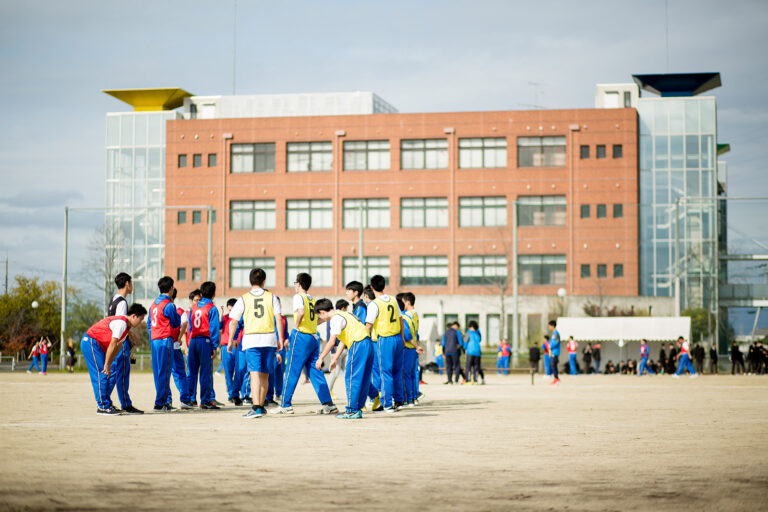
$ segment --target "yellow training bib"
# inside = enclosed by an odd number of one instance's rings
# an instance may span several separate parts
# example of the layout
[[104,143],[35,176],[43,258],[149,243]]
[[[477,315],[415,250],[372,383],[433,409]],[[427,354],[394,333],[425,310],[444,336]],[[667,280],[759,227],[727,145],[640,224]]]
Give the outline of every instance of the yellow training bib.
[[[317,320],[314,308],[315,300],[310,298],[305,294],[301,293],[300,296],[302,297],[304,309],[304,314],[300,323],[296,327],[299,332],[309,334],[313,334],[317,333]],[[295,325],[297,316],[294,311],[294,323]]]
[[405,347],[411,349],[415,349],[416,347],[417,334],[416,334],[414,322],[408,315],[402,313],[401,317],[403,320],[404,325],[407,325],[410,331],[412,338],[411,340],[405,339]]
[[379,298],[375,298],[374,301],[378,308],[378,314],[373,326],[376,331],[378,337],[394,336],[400,333],[399,310],[397,302],[395,297],[389,295],[389,300],[385,301]]
[[338,315],[345,319],[346,323],[345,327],[337,337],[349,350],[352,344],[363,340],[369,337],[365,325],[360,322],[358,318],[349,313],[341,311],[335,311],[334,316]]
[[265,290],[261,296],[255,296],[249,292],[242,296],[245,307],[243,316],[244,328],[244,334],[266,334],[275,332],[275,320],[273,308],[273,294]]

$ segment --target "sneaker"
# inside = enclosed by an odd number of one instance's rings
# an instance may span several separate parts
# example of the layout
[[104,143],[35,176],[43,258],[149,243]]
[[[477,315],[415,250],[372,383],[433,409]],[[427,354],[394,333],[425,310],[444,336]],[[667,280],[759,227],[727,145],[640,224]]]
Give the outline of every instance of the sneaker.
[[244,397],[242,400],[243,404],[253,405],[253,402],[251,397]]
[[235,403],[235,402],[234,398],[229,397],[227,401],[230,403]]
[[454,383],[451,381],[446,381],[442,383],[445,385],[451,385]]
[[169,411],[175,410],[177,409],[173,407],[171,403],[169,403],[164,406],[164,410]]
[[385,410],[383,406],[384,405],[379,405],[378,407],[374,408],[372,408],[371,412],[380,412]]
[[678,379],[680,378],[678,374],[674,374],[673,373],[672,378]]
[[233,404],[236,406],[241,406],[243,405],[243,401],[238,397],[234,398],[233,399]]
[[100,415],[112,415],[112,416],[121,414],[121,411],[113,406],[108,407],[110,408],[98,408],[97,410],[97,414]]
[[399,410],[398,411],[403,408],[405,404],[402,402],[395,402],[394,405],[395,410]]
[[560,381],[560,379],[553,379],[553,381],[549,384],[552,385],[559,385]]
[[690,378],[696,378],[700,375],[698,374],[692,374],[691,373]]
[[29,370],[26,371],[27,374],[31,374],[31,371]]
[[330,404],[323,405],[323,406],[319,411],[318,409],[318,414],[324,415],[325,414],[333,414],[338,413],[338,409],[336,405],[332,403]]
[[266,414],[266,410],[262,407],[256,406],[257,407],[252,407],[247,413],[242,416],[245,418],[259,418],[265,415]]
[[195,408],[195,407],[192,403],[188,402],[181,402],[180,408],[183,410],[190,410]]
[[380,410],[382,409],[381,399],[380,401],[380,396],[377,395],[373,400],[371,407],[372,412],[373,411]]
[[419,393],[417,397],[416,396],[416,401],[421,400],[425,397],[424,393],[420,392]]
[[394,407],[384,407],[383,409],[385,413],[391,414],[395,413],[397,409]]
[[162,406],[155,405],[153,408],[154,411],[163,411],[165,407],[164,405]]
[[413,401],[406,404],[406,407],[411,408],[415,407],[417,402]]
[[132,406],[129,406],[124,409],[123,410],[124,413],[129,414],[135,414],[137,415],[144,414],[144,412]]
[[220,408],[215,402],[205,403],[201,404],[201,409],[206,410],[219,410]]
[[225,404],[221,402],[217,401],[219,400],[214,399],[211,403],[219,407],[220,408],[225,406]]
[[294,410],[292,406],[288,406],[290,407],[280,407],[277,412],[277,414],[286,415],[292,415],[294,414]]
[[362,411],[359,410],[355,412],[347,412],[342,414],[338,414],[337,413],[336,418],[341,419],[362,419]]
[[419,381],[419,385],[426,385],[427,383],[425,381],[421,380]]
[[303,383],[304,385],[305,383],[305,385],[310,383],[311,382],[310,379],[306,379]]
[[486,383],[484,379],[484,377],[481,381],[480,385],[486,385]]
[[42,372],[42,375],[47,375],[47,372],[43,371],[45,372]]
[[198,402],[196,400],[192,400],[194,401],[190,402],[192,406],[196,407],[198,406]]
[[265,407],[279,407],[279,403],[272,399],[269,399],[265,401]]

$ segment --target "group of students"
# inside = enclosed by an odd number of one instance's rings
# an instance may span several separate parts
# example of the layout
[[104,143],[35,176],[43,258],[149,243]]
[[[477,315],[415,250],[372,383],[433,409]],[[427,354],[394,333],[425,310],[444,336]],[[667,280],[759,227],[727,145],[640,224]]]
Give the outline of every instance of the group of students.
[[[128,306],[126,298],[132,291],[131,277],[121,272],[115,279],[118,291],[109,307],[108,316],[89,328],[81,342],[81,349],[88,368],[99,414],[143,414],[132,403],[129,393],[131,359],[129,333],[146,315],[156,395],[154,411],[173,410],[170,382],[172,376],[179,393],[180,407],[185,410],[197,407],[197,388],[199,383],[200,409],[218,409],[221,404],[214,399],[212,361],[220,347],[229,401],[236,405],[251,404],[251,408],[244,416],[251,419],[264,416],[269,405],[279,405],[273,398],[280,397],[278,414],[293,414],[292,399],[303,368],[307,372],[321,405],[320,414],[338,413],[322,370],[322,360],[334,350],[329,368],[336,376],[344,365],[347,394],[347,411],[336,416],[343,419],[361,418],[368,398],[373,411],[394,412],[405,406],[416,406],[420,397],[418,355],[423,352],[418,343],[418,316],[414,310],[415,296],[409,292],[392,297],[385,292],[386,279],[375,275],[367,287],[356,281],[348,283],[345,293],[350,302],[340,299],[334,306],[329,299],[316,300],[308,293],[313,279],[306,273],[297,274],[293,302],[294,328],[289,334],[279,298],[264,288],[266,272],[256,267],[249,274],[251,291],[227,302],[227,313],[220,315],[213,303],[216,291],[215,282],[206,282],[190,294],[191,309],[186,312],[174,303],[176,292],[173,279],[167,276],[158,281],[159,295],[147,310],[139,304]],[[321,353],[318,325],[326,323],[328,341]],[[116,389],[122,410],[112,404],[111,392]],[[352,313],[346,312],[351,303]]]
[[41,337],[39,341],[32,346],[29,357],[32,361],[26,372],[30,373],[33,368],[43,375],[47,375],[47,367],[49,358],[49,354],[52,344],[48,337]]

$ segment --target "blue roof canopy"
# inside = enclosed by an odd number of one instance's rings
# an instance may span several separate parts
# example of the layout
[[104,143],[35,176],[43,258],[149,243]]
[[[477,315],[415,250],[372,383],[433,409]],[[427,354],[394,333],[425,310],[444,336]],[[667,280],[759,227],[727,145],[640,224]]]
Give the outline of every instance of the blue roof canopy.
[[632,75],[635,82],[641,89],[666,97],[694,96],[715,88],[721,86],[721,78],[719,72],[709,72],[707,73],[679,73],[657,74],[644,74]]

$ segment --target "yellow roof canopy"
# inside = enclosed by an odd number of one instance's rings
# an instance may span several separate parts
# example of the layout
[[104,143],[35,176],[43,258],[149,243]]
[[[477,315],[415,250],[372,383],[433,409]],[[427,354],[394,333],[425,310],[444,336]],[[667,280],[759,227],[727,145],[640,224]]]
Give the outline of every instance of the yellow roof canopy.
[[112,96],[134,107],[134,111],[150,111],[173,110],[183,105],[183,98],[192,96],[192,94],[180,88],[149,88],[145,89],[121,89],[103,90],[101,91]]

